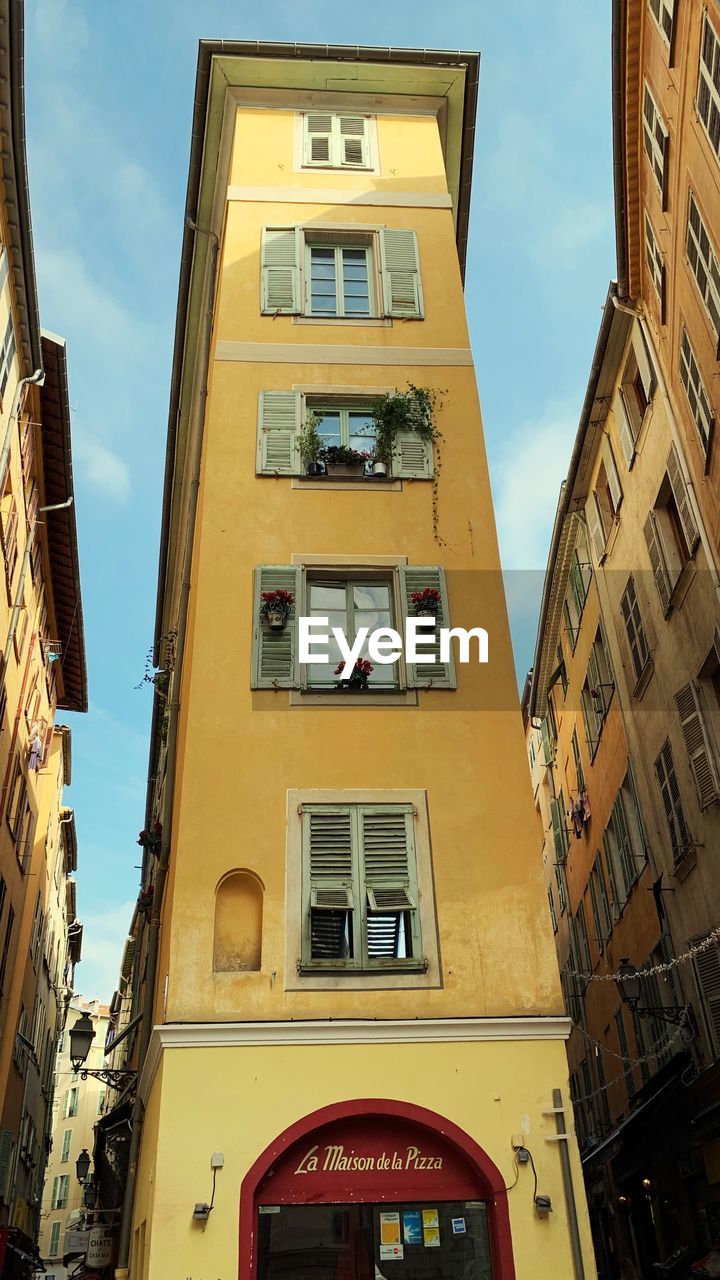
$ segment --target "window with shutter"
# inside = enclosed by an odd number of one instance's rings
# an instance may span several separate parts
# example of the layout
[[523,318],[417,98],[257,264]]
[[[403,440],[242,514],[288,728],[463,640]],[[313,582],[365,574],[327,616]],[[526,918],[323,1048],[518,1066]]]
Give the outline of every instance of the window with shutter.
[[705,12],[700,50],[699,73],[696,103],[696,109],[716,157],[720,159],[720,37],[715,30],[707,12]]
[[293,391],[265,391],[260,393],[259,400],[257,451],[257,473],[265,475],[296,475],[302,471],[298,439],[300,427],[300,393]]
[[649,657],[649,650],[643,626],[634,580],[631,574],[628,580],[621,601],[621,612],[625,626],[635,677],[639,680],[645,670]]
[[589,881],[592,911],[597,941],[600,949],[603,950],[612,930],[612,924],[600,855],[598,854],[591,870]]
[[415,231],[392,228],[384,228],[379,232],[381,265],[383,288],[384,311],[387,316],[409,319],[422,319],[424,314],[417,239]]
[[434,457],[432,441],[424,438],[417,431],[396,431],[393,441],[393,447],[391,468],[393,477],[412,479],[431,479],[434,474]]
[[561,789],[558,796],[550,799],[550,806],[554,843],[556,858],[560,861],[565,861],[569,852],[570,840],[563,793]]
[[706,471],[713,439],[715,419],[706,388],[701,376],[697,359],[684,325],[681,332],[679,359],[680,380],[685,393],[692,417],[698,432],[706,461]]
[[662,35],[668,45],[671,44],[673,34],[674,14],[675,0],[649,0],[649,6]]
[[691,557],[699,541],[699,532],[695,519],[677,451],[673,443],[670,449],[667,462],[667,473],[686,542],[688,555]]
[[551,921],[554,933],[558,933],[558,923],[552,888],[549,884],[547,887],[547,892]]
[[606,538],[605,529],[601,519],[597,496],[594,491],[589,496],[586,506],[586,519],[591,542],[598,564],[602,562],[605,554]]
[[303,839],[303,968],[311,970],[354,971],[381,968],[420,970],[425,967],[421,951],[412,805],[347,806],[302,805]]
[[326,318],[361,318],[376,315],[372,245],[367,238],[337,243],[305,233],[305,310],[308,315]]
[[303,117],[304,141],[303,148],[304,165],[313,167],[362,169],[371,167],[369,117],[329,112],[306,112]]
[[566,911],[568,903],[568,896],[565,866],[563,862],[557,862],[555,868],[555,874],[558,891],[558,899],[561,915]]
[[304,117],[305,146],[304,151],[304,162],[308,165],[331,165],[331,158],[333,123],[333,117],[331,113],[308,112]]
[[716,755],[707,726],[700,688],[696,682],[688,682],[675,695],[675,702],[701,810],[705,809],[719,797],[720,793]]
[[12,313],[10,311],[0,351],[0,402],[4,396],[16,351],[16,345]]
[[661,603],[664,617],[669,612],[672,588],[663,549],[658,530],[655,512],[651,511],[646,519],[643,530],[649,555],[653,577]]
[[[648,85],[645,82],[643,104],[643,131],[645,152],[661,196],[665,197],[665,179],[668,131]],[[663,197],[663,209],[666,202]]]
[[[297,661],[297,618],[300,599],[301,573],[299,566],[266,565],[256,568],[253,613],[253,646],[252,687],[258,689],[299,688],[300,684],[299,665]],[[280,630],[272,630],[260,615],[263,594],[279,589],[292,593],[294,601],[284,627]]]
[[301,283],[302,235],[300,227],[271,228],[266,226],[262,231],[261,250],[261,310],[263,314],[298,314],[301,310]]
[[658,241],[649,218],[646,212],[645,217],[645,239],[646,261],[648,272],[652,281],[661,308],[661,318],[664,314],[665,296],[665,265]]
[[[307,569],[306,574],[305,595],[307,616],[330,619],[330,626],[340,627],[349,645],[353,644],[359,632],[366,627],[369,634],[359,657],[369,661],[368,638],[375,630],[392,627],[396,629],[396,611],[393,578],[389,572],[348,572]],[[328,646],[329,662],[310,662],[301,672],[305,687],[309,690],[336,690],[341,677],[335,672],[342,660],[339,648],[332,637]],[[399,687],[401,672],[400,663],[386,665],[377,663],[369,676],[368,687],[371,691],[395,689]],[[350,689],[345,691],[347,696],[353,695]]]
[[676,865],[694,848],[684,811],[679,784],[676,773],[670,740],[667,738],[655,762],[655,769],[667,822],[673,858]]
[[720,260],[707,230],[692,192],[690,192],[688,214],[686,248],[688,260],[713,330],[716,341],[720,338]]
[[[712,1046],[716,1055],[720,1050],[720,948],[716,941],[695,954],[693,961],[698,991]],[[706,934],[690,939],[689,948],[696,948],[705,942]]]
[[14,1145],[14,1136],[11,1130],[0,1131],[0,1200],[7,1202],[10,1185],[10,1175]]
[[404,617],[415,617],[412,595],[429,588],[440,592],[440,606],[437,614],[434,634],[429,630],[423,651],[435,657],[434,663],[420,661],[406,664],[408,687],[456,689],[457,685],[453,653],[451,648],[448,661],[440,662],[440,628],[451,628],[445,571],[442,566],[400,566],[401,590],[401,606]]

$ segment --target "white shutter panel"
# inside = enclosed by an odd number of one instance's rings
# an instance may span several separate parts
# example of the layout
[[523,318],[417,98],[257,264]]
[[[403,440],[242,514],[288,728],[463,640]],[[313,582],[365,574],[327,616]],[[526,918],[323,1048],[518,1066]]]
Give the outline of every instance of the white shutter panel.
[[697,791],[700,808],[704,810],[719,797],[719,790],[717,769],[713,751],[704,720],[699,691],[694,682],[689,682],[675,694],[675,701],[687,752]]
[[340,116],[339,121],[339,126],[341,162],[344,166],[355,167],[368,167],[368,153],[366,120],[360,116]]
[[332,161],[332,143],[333,117],[331,113],[320,113],[308,112],[304,117],[304,164],[309,165],[329,165]]
[[667,471],[673,493],[688,544],[690,554],[692,554],[699,540],[699,533],[691,507],[688,493],[683,476],[678,455],[674,445],[671,445],[667,463]]
[[288,475],[298,474],[302,471],[298,439],[300,420],[300,392],[266,391],[260,393],[259,406],[257,450],[257,474]]
[[263,314],[299,314],[301,296],[300,281],[301,233],[298,227],[284,228],[263,228],[261,248],[261,309]]
[[654,367],[642,332],[637,325],[632,330],[631,341],[646,398],[649,404],[652,399],[656,386],[656,380]]
[[651,566],[657,590],[660,598],[664,614],[668,611],[670,603],[671,589],[670,581],[659,536],[657,530],[654,512],[650,511],[644,525],[644,534],[650,558]]
[[623,496],[618,473],[611,447],[606,438],[603,447],[603,456],[610,490],[614,507],[617,513],[621,505]]
[[[421,651],[435,657],[435,662],[406,663],[408,687],[457,688],[452,650],[449,663],[439,662],[440,642],[439,629],[451,626],[444,569],[439,566],[400,566],[401,588],[401,603],[403,618],[415,616],[411,598],[413,593],[428,588],[440,590],[441,606],[437,615],[435,639],[433,645],[428,645]],[[420,633],[430,638],[432,633],[428,630]]]
[[434,473],[433,441],[423,438],[417,431],[397,431],[393,437],[392,458],[392,477],[427,479],[432,477]]
[[628,469],[632,466],[635,453],[635,438],[632,427],[632,421],[626,404],[624,388],[621,387],[615,402],[615,419],[623,453]]
[[[297,619],[300,603],[301,571],[299,566],[265,565],[256,569],[253,611],[253,653],[252,688],[299,688],[299,675],[297,659]],[[283,589],[293,593],[295,600],[284,628],[280,631],[271,631],[259,616],[263,592]]]
[[414,231],[386,228],[379,231],[384,309],[386,315],[404,318],[423,318],[423,302],[417,239]]
[[591,541],[598,563],[602,562],[604,556],[606,539],[597,506],[596,496],[593,491],[589,497],[586,507],[587,525]]

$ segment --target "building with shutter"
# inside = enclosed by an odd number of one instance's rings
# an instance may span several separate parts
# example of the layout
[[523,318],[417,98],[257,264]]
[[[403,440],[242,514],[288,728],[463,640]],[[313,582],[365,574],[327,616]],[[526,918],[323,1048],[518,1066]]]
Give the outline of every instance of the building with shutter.
[[[463,291],[478,70],[477,54],[223,43],[200,45],[171,400],[157,614],[155,699],[141,894],[130,930],[136,945],[118,1034],[139,1074],[116,1274],[266,1277],[318,1273],[360,1278],[426,1273],[445,1277],[595,1274],[580,1169],[570,1118],[564,1016],[535,833]],[[300,619],[328,617],[349,636],[402,624],[430,611],[431,653],[338,675],[336,662],[301,661]],[[491,656],[487,666],[438,654],[438,625],[486,628]]]
[[[535,740],[557,686],[558,642],[566,654],[573,644],[561,603],[574,595],[569,550],[579,524],[588,543],[608,658],[606,672],[587,664],[588,685],[596,679],[602,707],[606,684],[621,718],[638,821],[635,841],[627,824],[619,842],[616,821],[597,820],[591,785],[587,852],[598,872],[579,883],[588,919],[605,892],[613,926],[604,945],[590,945],[592,975],[572,1009],[578,1037],[589,1034],[595,1045],[595,1065],[616,1083],[591,1080],[592,1132],[585,1137],[583,1161],[598,1256],[610,1277],[619,1274],[619,1259],[631,1254],[642,1272],[681,1246],[701,1252],[720,1239],[720,932],[720,878],[714,854],[720,845],[720,634],[718,630],[720,463],[713,440],[717,393],[720,171],[719,24],[711,6],[667,0],[620,0],[614,5],[613,74],[618,280],[608,293],[580,424],[554,529],[527,708],[529,738]],[[624,958],[641,971],[640,996],[634,1014],[601,978],[616,971]],[[584,688],[569,681],[560,718],[588,734]],[[637,874],[617,902],[613,852],[618,844],[631,849]],[[598,788],[618,771],[618,755],[600,745],[594,765]],[[539,794],[558,785],[560,758],[538,781]],[[576,1108],[577,1127],[587,1123],[585,1101]]]
[[66,1233],[82,1231],[90,1216],[86,1208],[87,1192],[92,1199],[92,1186],[78,1181],[76,1170],[77,1159],[83,1151],[93,1152],[96,1126],[105,1113],[107,1089],[103,1082],[92,1076],[84,1080],[71,1063],[69,1031],[80,1015],[88,1014],[96,1036],[84,1066],[93,1069],[102,1068],[109,1021],[110,1007],[96,1000],[89,1002],[75,996],[68,1005],[67,1024],[60,1037],[54,1064],[54,1097],[49,1155],[45,1175],[38,1247],[45,1269],[45,1280],[64,1280],[84,1257],[83,1242]]
[[9,1277],[34,1260],[51,1114],[53,1060],[81,942],[72,875],[78,862],[73,812],[64,806],[63,790],[71,775],[71,730],[56,721],[58,710],[83,711],[88,705],[73,488],[66,348],[63,339],[41,331],[37,308],[24,136],[22,3],[1,3],[0,18],[4,34],[0,51],[0,128],[3,158],[0,185],[0,796],[0,1270]]

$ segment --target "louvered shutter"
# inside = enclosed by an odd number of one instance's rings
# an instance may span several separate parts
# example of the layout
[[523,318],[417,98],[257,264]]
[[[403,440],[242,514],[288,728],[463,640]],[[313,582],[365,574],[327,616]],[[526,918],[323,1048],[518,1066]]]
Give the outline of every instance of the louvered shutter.
[[614,507],[616,513],[621,505],[623,496],[618,473],[611,447],[608,441],[605,439],[603,450],[603,457],[611,495]]
[[682,473],[679,459],[675,446],[671,445],[667,463],[667,472],[691,556],[699,540],[699,534],[690,503],[689,496]]
[[554,751],[547,717],[544,717],[541,722],[541,737],[543,752],[543,762],[545,766],[550,766],[553,761]]
[[650,511],[644,525],[644,534],[649,553],[651,566],[656,587],[660,598],[665,615],[670,607],[671,587],[670,580],[658,531],[654,512]]
[[685,816],[672,754],[671,742],[667,738],[655,762],[655,768],[667,821],[674,861],[678,863],[693,847]]
[[590,704],[592,711],[591,724],[594,728],[594,740],[596,744],[599,738],[604,718],[604,691],[601,685],[600,673],[594,648],[591,648],[588,659],[587,678],[590,695]]
[[412,806],[395,806],[385,805],[376,808],[362,807],[359,812],[360,827],[361,874],[366,900],[366,943],[369,960],[404,958],[398,956],[398,935],[404,918],[410,918],[412,943],[407,958],[419,958],[419,938],[417,918],[418,898],[414,844],[413,813]]
[[662,176],[661,199],[661,207],[663,212],[667,211],[668,207],[669,173],[670,168],[669,161],[670,136],[668,130],[662,124],[663,133],[662,156]]
[[0,1131],[0,1199],[7,1202],[8,1198],[10,1174],[14,1141],[14,1136],[12,1131]]
[[309,112],[305,115],[305,136],[304,163],[310,165],[330,165],[332,160],[331,152],[333,125],[333,117],[331,113]]
[[565,860],[566,852],[565,842],[563,830],[565,819],[565,815],[560,802],[557,798],[551,798],[550,803],[550,808],[552,824],[554,847],[557,860],[561,862]]
[[431,440],[424,439],[417,431],[396,431],[393,441],[392,460],[392,476],[397,478],[431,479],[434,473],[433,445]]
[[632,330],[631,342],[648,405],[652,400],[657,383],[653,364],[643,333],[636,325]]
[[626,403],[625,389],[621,386],[615,405],[615,418],[623,454],[628,468],[632,466],[635,453],[635,438],[632,427],[632,423],[629,410]]
[[386,315],[402,318],[423,318],[423,301],[417,240],[415,231],[386,228],[379,231],[384,311]]
[[259,405],[257,449],[257,474],[288,475],[299,474],[302,470],[298,439],[300,420],[300,393],[292,391],[265,391],[260,393]]
[[263,228],[261,250],[261,309],[263,314],[298,314],[301,309],[300,267],[302,242],[300,229],[295,227],[285,228]]
[[339,138],[341,162],[343,166],[356,167],[364,167],[368,165],[367,137],[367,127],[366,120],[360,116],[340,116],[339,121]]
[[[449,661],[445,663],[439,661],[440,647],[440,629],[451,627],[444,568],[438,566],[400,566],[401,588],[401,603],[403,618],[415,616],[411,598],[413,593],[428,588],[440,590],[441,604],[437,617],[434,642],[421,651],[435,657],[435,662],[406,663],[408,687],[457,688],[452,648]],[[432,638],[429,630],[424,634],[428,638]]]
[[687,752],[697,791],[700,808],[703,810],[719,797],[718,776],[714,753],[705,724],[699,689],[694,682],[689,682],[674,695]]
[[356,866],[353,811],[348,807],[328,807],[316,808],[309,806],[303,809],[303,864],[305,881],[304,928],[304,951],[306,960],[348,963],[357,953],[353,913],[358,904],[355,879]]
[[[697,982],[706,1018],[711,1031],[711,1035],[716,1053],[720,1047],[720,949],[716,942],[694,956],[694,964]],[[703,941],[703,937],[698,937],[690,940],[690,946],[695,947]]]
[[602,562],[605,552],[606,538],[598,509],[596,496],[593,491],[589,497],[586,507],[587,524],[592,544],[598,563]]
[[[297,621],[301,583],[301,571],[299,566],[268,565],[257,568],[255,572],[254,610],[253,623],[254,631],[252,681],[252,688],[299,688],[299,675],[297,659]],[[296,599],[284,628],[280,631],[271,631],[260,616],[263,592],[283,589],[293,593]]]
[[619,918],[624,899],[620,896],[610,826],[603,835],[603,849],[612,903],[612,915],[615,922]]

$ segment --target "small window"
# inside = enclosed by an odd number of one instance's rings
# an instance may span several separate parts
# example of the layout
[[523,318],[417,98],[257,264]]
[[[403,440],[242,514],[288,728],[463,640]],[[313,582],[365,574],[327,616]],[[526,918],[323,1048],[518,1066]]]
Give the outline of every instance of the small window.
[[306,239],[306,314],[320,317],[368,317],[377,314],[373,276],[373,259],[371,246],[360,243],[331,244],[324,242],[315,243]]
[[0,352],[0,401],[4,396],[16,350],[16,345],[12,313],[10,313],[8,318]]
[[603,951],[612,931],[612,921],[608,899],[606,885],[600,855],[598,854],[591,870],[589,882],[591,901],[596,937],[599,949]]
[[635,326],[632,333],[630,349],[622,375],[615,416],[623,455],[629,470],[633,464],[637,440],[644,424],[646,414],[654,396],[656,381],[654,367],[639,327]]
[[558,923],[553,894],[552,887],[548,884],[547,892],[550,914],[553,931],[554,933],[558,933]]
[[568,894],[565,865],[563,861],[555,863],[555,874],[558,893],[558,900],[561,916],[567,910],[568,900]]
[[14,572],[18,557],[18,513],[12,490],[10,477],[8,472],[4,493],[0,505],[0,529],[4,559],[6,583],[8,594],[11,594]]
[[328,448],[342,446],[360,453],[374,454],[375,444],[375,427],[372,407],[355,404],[338,405],[308,401],[308,409],[314,413],[317,421],[317,430],[322,442],[322,448]]
[[596,754],[603,728],[615,690],[615,682],[609,655],[604,640],[602,629],[598,628],[589,653],[587,673],[581,693],[581,706],[583,715],[587,745],[592,760]]
[[609,442],[605,440],[602,453],[602,459],[597,474],[593,490],[589,497],[586,509],[590,537],[599,563],[603,560],[612,528],[619,514],[623,493],[613,453]]
[[674,863],[679,864],[694,848],[682,801],[679,783],[676,773],[672,748],[667,738],[655,762],[655,770],[665,813]]
[[63,1137],[60,1161],[62,1164],[69,1160],[70,1151],[72,1139],[72,1129],[68,1129],[63,1132]]
[[689,196],[689,204],[686,247],[689,264],[701,295],[716,341],[720,338],[720,261],[709,236],[692,192]]
[[667,469],[653,508],[648,514],[644,529],[654,580],[666,616],[674,602],[673,592],[685,566],[693,556],[699,540],[699,534],[677,451],[673,445],[668,456]]
[[675,0],[649,0],[649,7],[666,42],[670,46],[672,42],[674,17],[674,8]]
[[[351,646],[362,626],[369,628],[371,635],[376,629],[391,627],[398,630],[393,579],[384,575],[340,578],[329,575],[314,576],[309,571],[306,585],[307,613],[309,617],[326,617],[330,619],[330,626],[340,627]],[[330,660],[327,664],[309,664],[306,669],[307,689],[337,688],[339,676],[334,671],[342,660],[339,648],[332,639],[329,646]],[[376,689],[398,688],[399,664],[377,666],[372,674],[372,687]],[[361,651],[361,659],[370,660],[367,642]]]
[[303,970],[364,971],[380,968],[420,970],[424,968],[420,934],[413,809],[412,805],[303,805],[303,925],[302,964]]
[[643,128],[645,152],[662,199],[662,207],[665,208],[665,189],[667,170],[668,131],[654,98],[647,84],[645,82],[643,105]]
[[651,222],[646,212],[645,217],[645,235],[646,261],[649,272],[661,309],[664,314],[665,272],[664,260]]
[[632,775],[628,772],[617,794],[603,838],[606,867],[614,905],[616,919],[624,906],[631,890],[645,865],[647,857],[646,846]]
[[564,862],[567,858],[570,846],[570,832],[568,827],[564,796],[561,788],[557,797],[550,800],[550,807],[555,855],[558,862]]
[[720,39],[716,33],[707,13],[705,13],[700,51],[699,74],[696,106],[699,117],[704,127],[715,155],[720,159]]
[[51,1201],[51,1210],[58,1210],[63,1209],[67,1206],[69,1187],[69,1175],[65,1174],[54,1178]]
[[637,681],[642,676],[650,656],[641,616],[634,580],[631,574],[628,580],[621,601],[621,611],[624,622],[635,676]]
[[697,792],[699,808],[703,811],[720,797],[720,773],[717,750],[700,681],[689,681],[675,695],[675,702],[690,766]]
[[585,790],[585,780],[584,771],[581,758],[578,737],[576,728],[574,728],[572,733],[571,742],[576,774],[576,782],[578,794]]
[[699,366],[687,332],[683,325],[681,334],[679,368],[680,378],[688,403],[693,421],[696,426],[706,461],[706,470],[710,455],[715,421],[709,398],[701,376]]
[[[60,1235],[62,1224],[62,1220],[57,1220],[52,1223],[51,1227],[49,1249],[49,1257],[56,1257],[60,1251]],[[45,1280],[51,1280],[47,1276]]]
[[370,118],[365,116],[322,112],[306,112],[303,117],[303,162],[305,166],[327,168],[367,169],[371,167],[370,150]]

